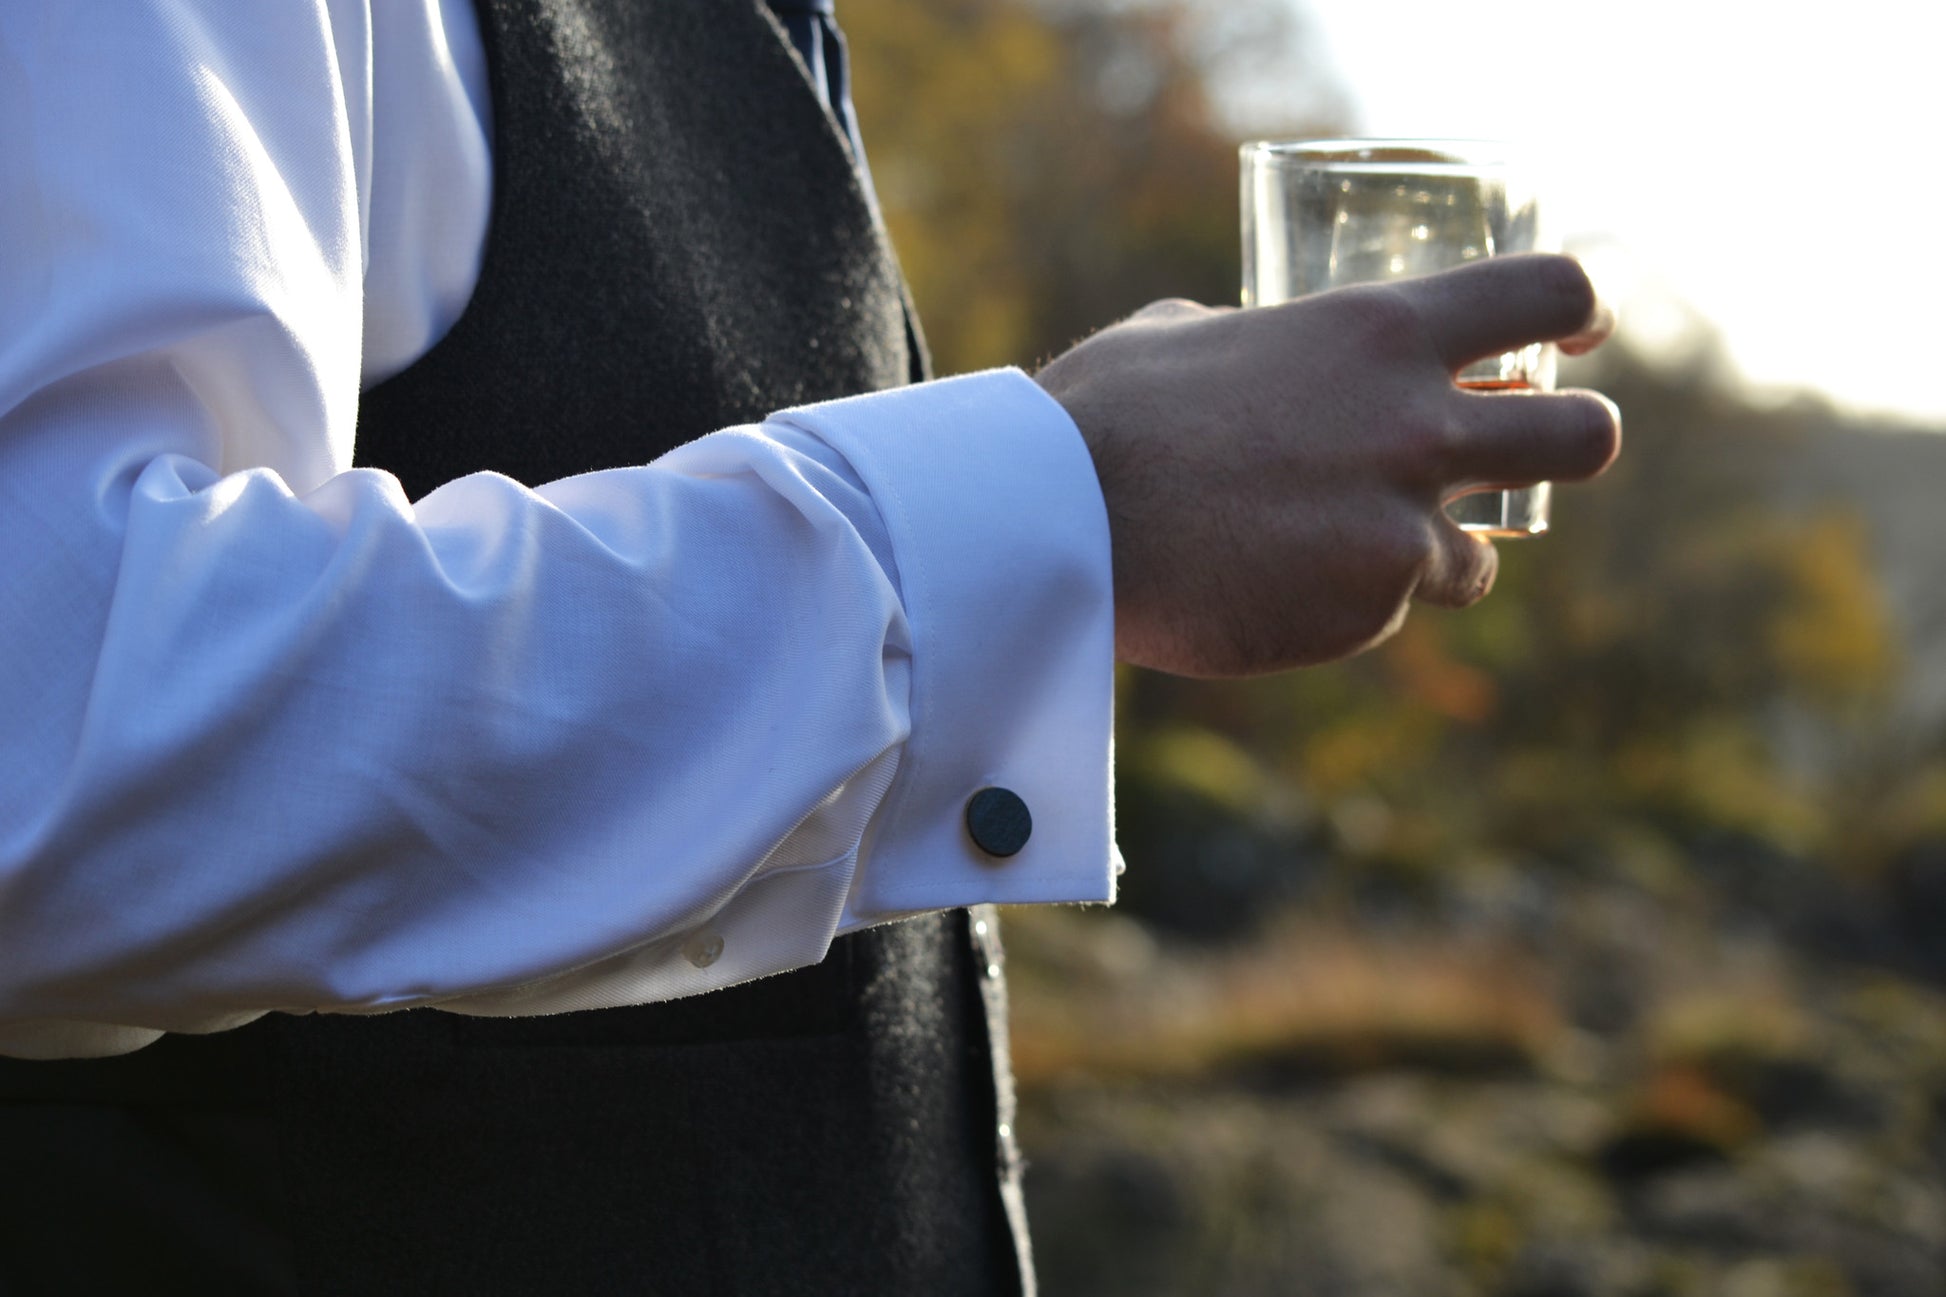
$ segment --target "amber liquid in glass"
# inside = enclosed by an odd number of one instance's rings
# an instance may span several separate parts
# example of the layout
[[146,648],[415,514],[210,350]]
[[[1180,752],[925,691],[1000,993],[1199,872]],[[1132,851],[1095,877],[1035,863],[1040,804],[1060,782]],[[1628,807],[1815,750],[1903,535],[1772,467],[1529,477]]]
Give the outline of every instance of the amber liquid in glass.
[[[1543,484],[1517,490],[1479,492],[1450,501],[1445,508],[1448,516],[1464,530],[1488,537],[1512,538],[1536,535],[1547,530],[1549,485]],[[1474,379],[1461,378],[1457,384],[1466,390],[1489,393],[1530,392],[1538,389],[1527,379],[1482,378]]]

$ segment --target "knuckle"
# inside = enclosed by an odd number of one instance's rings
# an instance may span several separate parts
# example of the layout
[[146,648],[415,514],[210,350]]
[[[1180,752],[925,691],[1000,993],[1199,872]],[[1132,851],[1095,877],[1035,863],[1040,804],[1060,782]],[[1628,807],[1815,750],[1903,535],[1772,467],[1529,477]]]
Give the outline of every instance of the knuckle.
[[1462,451],[1469,438],[1462,410],[1454,408],[1450,403],[1442,403],[1420,411],[1403,426],[1413,466],[1422,472],[1442,476]]
[[1136,320],[1166,320],[1210,313],[1208,308],[1189,299],[1178,297],[1171,297],[1152,302],[1138,310],[1132,318]]
[[1356,349],[1364,353],[1394,356],[1418,350],[1424,343],[1424,323],[1419,312],[1407,295],[1392,285],[1373,285],[1347,291],[1342,299],[1343,317],[1341,324],[1344,338]]
[[1415,488],[1444,481],[1464,452],[1468,437],[1463,411],[1444,401],[1421,400],[1410,403],[1395,413],[1384,428],[1390,439],[1392,459],[1389,465],[1395,481]]

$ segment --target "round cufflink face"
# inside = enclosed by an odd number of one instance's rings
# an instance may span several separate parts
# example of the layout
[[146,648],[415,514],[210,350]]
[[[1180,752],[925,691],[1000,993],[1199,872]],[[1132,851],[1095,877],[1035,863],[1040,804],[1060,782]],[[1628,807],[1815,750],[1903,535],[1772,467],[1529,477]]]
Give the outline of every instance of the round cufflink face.
[[1031,815],[1025,801],[1010,789],[989,786],[974,794],[966,803],[965,822],[969,835],[980,850],[993,857],[1006,858],[1017,854],[1026,844],[1032,832]]

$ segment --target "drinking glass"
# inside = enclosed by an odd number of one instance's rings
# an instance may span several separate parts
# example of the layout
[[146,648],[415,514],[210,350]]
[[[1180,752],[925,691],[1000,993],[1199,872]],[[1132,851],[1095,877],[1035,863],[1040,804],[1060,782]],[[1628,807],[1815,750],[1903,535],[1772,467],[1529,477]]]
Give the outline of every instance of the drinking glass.
[[[1483,257],[1545,249],[1538,203],[1530,179],[1503,144],[1481,141],[1345,139],[1247,143],[1240,149],[1244,306],[1270,305],[1343,285],[1408,278],[1445,270]],[[1448,502],[1448,515],[1465,529],[1504,538],[1539,534],[1549,527],[1550,486],[1543,483],[1520,490],[1474,493]],[[1489,391],[1552,390],[1555,358],[1552,346],[1535,345],[1470,364],[1456,376],[1460,386]]]

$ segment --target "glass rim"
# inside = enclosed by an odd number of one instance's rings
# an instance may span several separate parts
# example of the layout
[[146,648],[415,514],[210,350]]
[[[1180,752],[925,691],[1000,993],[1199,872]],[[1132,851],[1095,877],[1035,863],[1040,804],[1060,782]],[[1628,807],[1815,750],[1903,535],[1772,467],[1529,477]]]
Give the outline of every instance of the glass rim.
[[1483,138],[1421,137],[1332,137],[1328,138],[1258,139],[1240,144],[1240,155],[1246,164],[1364,173],[1445,175],[1478,173],[1483,170],[1507,170],[1526,163],[1521,150],[1509,141]]

